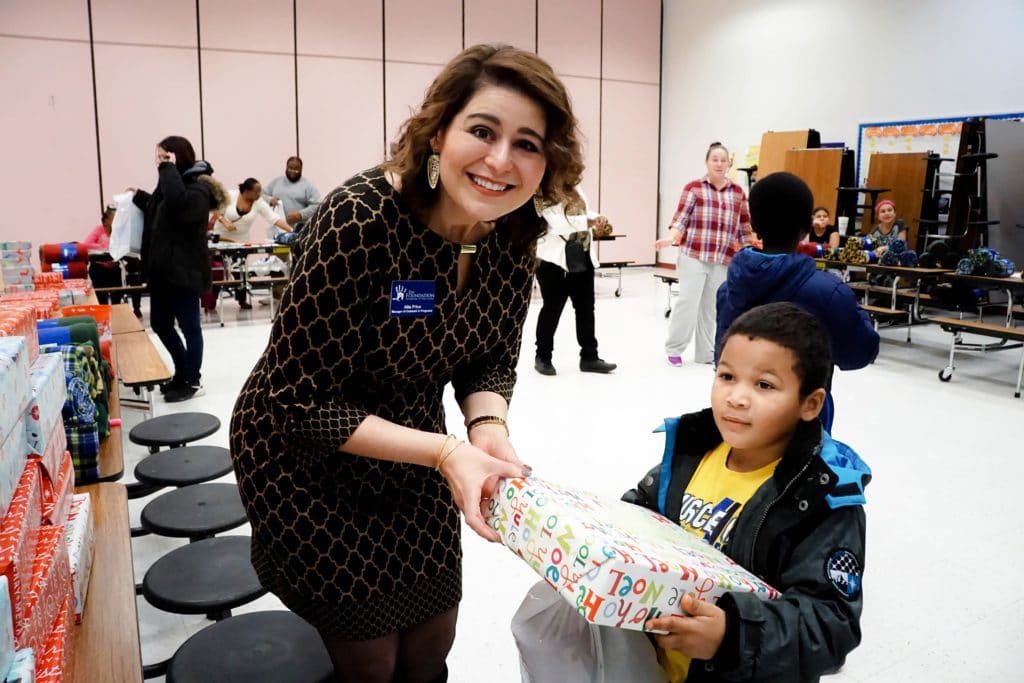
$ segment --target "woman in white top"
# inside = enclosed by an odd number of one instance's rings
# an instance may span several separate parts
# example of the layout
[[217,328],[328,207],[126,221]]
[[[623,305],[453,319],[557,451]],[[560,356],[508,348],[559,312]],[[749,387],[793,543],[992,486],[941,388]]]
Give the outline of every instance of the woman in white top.
[[[292,232],[292,227],[276,213],[261,196],[262,188],[259,181],[250,177],[238,186],[238,190],[229,190],[229,202],[223,213],[213,211],[214,223],[213,231],[221,241],[242,243],[251,241],[250,231],[258,215],[268,223],[285,232]],[[251,305],[247,300],[247,293],[243,287],[235,291],[235,297],[242,309],[251,309]],[[230,263],[233,270],[246,267],[244,256],[240,262]]]
[[258,214],[268,223],[286,232],[291,232],[292,228],[284,219],[280,218],[261,196],[262,187],[259,181],[250,177],[240,184],[237,191],[229,191],[230,201],[223,213],[215,212],[214,233],[220,236],[221,240],[235,242],[250,242],[250,230]]
[[547,207],[542,214],[548,225],[548,231],[537,241],[536,252],[539,262],[535,275],[541,291],[543,302],[537,321],[535,370],[544,375],[556,375],[556,370],[552,363],[554,337],[566,300],[571,299],[575,313],[576,335],[580,349],[580,369],[585,372],[608,373],[616,368],[616,364],[606,362],[598,356],[594,317],[594,269],[598,266],[597,251],[591,230],[593,226],[602,227],[608,220],[603,216],[587,212],[582,192],[578,190],[584,205],[568,207],[562,204]]

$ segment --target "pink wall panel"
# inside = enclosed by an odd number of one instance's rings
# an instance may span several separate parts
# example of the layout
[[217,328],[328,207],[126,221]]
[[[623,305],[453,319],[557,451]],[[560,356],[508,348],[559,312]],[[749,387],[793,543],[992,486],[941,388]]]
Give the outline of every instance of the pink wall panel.
[[43,2],[36,0],[1,0],[0,5],[0,32],[10,35],[56,38],[88,41],[89,37],[88,6],[84,0],[50,0]]
[[418,0],[388,0],[385,4],[385,58],[390,61],[438,64],[445,64],[462,49],[462,0],[435,0],[429,3]]
[[561,77],[569,92],[574,114],[576,115],[582,136],[580,141],[583,146],[585,168],[582,184],[582,188],[587,197],[591,210],[599,210],[598,164],[600,148],[599,126],[600,122],[600,85],[599,80],[568,77]]
[[657,131],[659,126],[659,88],[653,85],[605,81],[604,88],[602,124],[603,128],[601,209],[612,223],[617,233],[624,233],[628,237],[601,245],[601,260],[634,260],[639,264],[650,264],[655,262],[653,243],[657,236],[658,174],[659,156]]
[[420,106],[428,87],[441,70],[439,66],[387,62],[386,67],[386,78],[385,82],[386,92],[386,129],[388,147],[396,139],[400,125]]
[[298,0],[296,7],[298,54],[303,55],[337,56],[374,59],[380,60],[382,56],[382,25],[383,21],[382,0]]
[[465,46],[469,46],[481,43],[506,43],[530,51],[535,51],[536,29],[536,0],[465,0]]
[[[380,163],[384,159],[382,69],[380,61],[299,57],[299,124],[300,150],[304,163],[304,172],[323,194],[355,173]],[[348,95],[342,99],[328,95],[343,91]]]
[[135,0],[128,2],[121,0],[92,0],[93,33],[95,42],[130,43],[149,46],[153,45],[195,47],[197,43],[196,10],[195,0]]
[[4,131],[4,163],[0,165],[0,187],[5,187],[7,200],[2,232],[4,240],[30,240],[35,244],[82,239],[88,230],[98,224],[101,206],[96,166],[95,137],[89,52],[88,44],[0,37],[0,92],[17,93],[17,97],[6,97],[0,111],[0,130]]
[[[156,180],[154,148],[158,141],[169,135],[181,135],[187,138],[200,154],[200,132],[198,65],[196,49],[97,44],[95,48],[96,68],[96,87],[104,201],[129,186],[151,189]],[[159,83],[159,95],[155,96],[140,89],[140,84]]]
[[[218,177],[227,187],[233,187],[249,176],[265,182],[282,173],[287,157],[294,154],[296,145],[294,67],[292,56],[249,54],[203,50],[203,108],[206,157],[214,167]],[[251,78],[258,73],[259,79]]]
[[217,0],[199,3],[200,13],[200,43],[203,48],[214,48],[218,49],[292,53],[294,49],[293,3],[289,0],[264,0],[255,4],[250,0]]
[[601,0],[546,0],[539,5],[538,22],[538,54],[549,62],[559,74],[596,78],[600,76],[600,54]]
[[603,78],[656,83],[660,83],[660,60],[661,4],[659,0],[603,0],[604,15]]

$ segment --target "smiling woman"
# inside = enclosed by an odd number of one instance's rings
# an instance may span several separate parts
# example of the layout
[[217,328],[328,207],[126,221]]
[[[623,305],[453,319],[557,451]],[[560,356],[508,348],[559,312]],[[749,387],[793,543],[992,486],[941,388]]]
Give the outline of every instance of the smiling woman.
[[[491,541],[498,538],[481,517],[481,499],[492,496],[498,477],[522,474],[525,468],[510,442],[506,418],[532,285],[535,242],[546,226],[535,206],[574,201],[583,166],[567,92],[548,65],[532,53],[505,46],[475,46],[458,55],[433,82],[419,110],[405,123],[385,165],[353,176],[325,198],[298,241],[291,274],[268,346],[239,396],[231,424],[231,447],[242,496],[253,530],[253,562],[262,580],[285,604],[316,627],[329,650],[340,680],[422,683],[447,680],[445,660],[453,642],[461,585],[460,511],[472,530]],[[442,390],[451,381],[465,419],[467,442],[445,432]]]

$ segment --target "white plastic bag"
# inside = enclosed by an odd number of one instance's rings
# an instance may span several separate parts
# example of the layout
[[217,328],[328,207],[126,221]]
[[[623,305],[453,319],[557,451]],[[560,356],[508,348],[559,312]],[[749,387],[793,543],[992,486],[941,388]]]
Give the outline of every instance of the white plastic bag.
[[542,580],[530,589],[512,620],[511,627],[520,655],[522,683],[665,683],[667,676],[658,663],[654,647],[642,631],[622,629],[594,625],[588,622],[560,595]]
[[129,254],[138,255],[141,250],[143,230],[143,212],[133,204],[131,191],[114,195],[113,199],[117,209],[113,220],[110,239],[109,251],[110,255],[115,261]]

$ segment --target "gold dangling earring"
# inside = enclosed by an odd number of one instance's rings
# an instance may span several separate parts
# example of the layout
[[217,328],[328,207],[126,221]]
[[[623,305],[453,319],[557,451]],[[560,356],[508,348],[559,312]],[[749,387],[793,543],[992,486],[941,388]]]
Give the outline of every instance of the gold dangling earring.
[[544,208],[544,197],[539,193],[534,195],[533,196],[533,202],[534,208],[538,217],[542,217],[545,206]]
[[428,184],[431,189],[436,189],[439,181],[440,171],[440,159],[438,153],[432,153],[428,156],[427,163],[427,176]]

